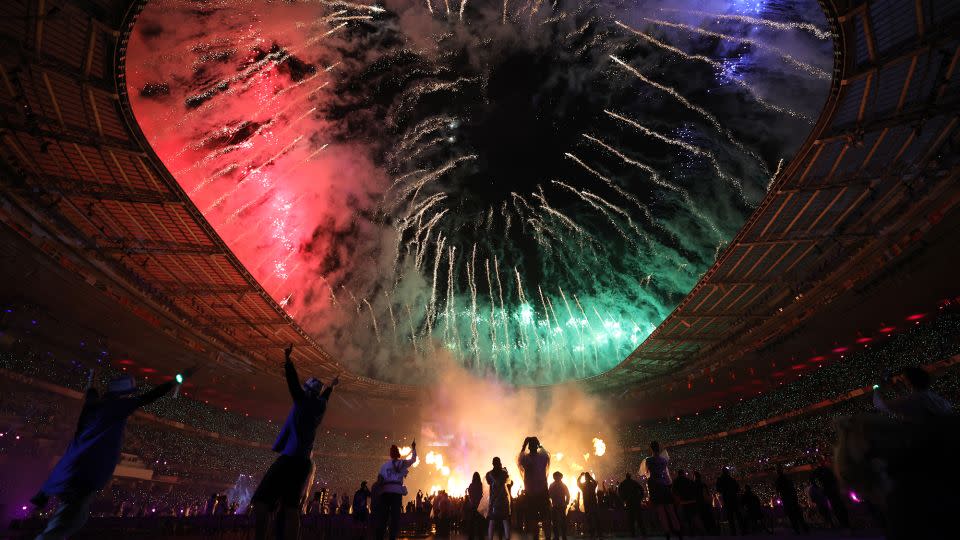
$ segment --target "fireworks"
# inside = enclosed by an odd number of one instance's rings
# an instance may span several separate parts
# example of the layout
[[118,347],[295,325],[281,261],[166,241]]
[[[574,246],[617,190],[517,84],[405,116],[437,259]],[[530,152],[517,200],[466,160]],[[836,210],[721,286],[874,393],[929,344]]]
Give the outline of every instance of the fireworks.
[[[808,96],[784,104],[763,98],[759,89],[768,51],[795,72],[784,79],[814,86],[825,71],[751,34],[720,33],[615,6],[587,3],[509,3],[491,5],[455,0],[380,6],[335,1],[281,4],[261,2],[205,7],[207,18],[195,18],[193,3],[175,1],[146,7],[138,24],[151,20],[167,30],[159,37],[136,33],[128,57],[131,91],[151,81],[172,82],[170,98],[134,98],[137,116],[162,159],[251,272],[298,321],[351,370],[396,381],[429,376],[435,363],[450,356],[479,374],[492,374],[518,384],[540,384],[593,375],[612,367],[641,343],[697,280],[765,191],[772,166],[803,138],[799,130],[757,134],[743,128],[741,109],[731,114],[715,87],[757,105],[756,122],[805,122],[819,104]],[[778,22],[763,12],[716,18],[777,31],[814,32],[808,22]],[[695,37],[696,54],[635,24],[638,20]],[[756,80],[728,75],[728,43],[752,49],[736,51],[735,61],[750,64]],[[676,77],[677,68],[699,71],[697,77]],[[173,51],[193,64],[150,52]]]

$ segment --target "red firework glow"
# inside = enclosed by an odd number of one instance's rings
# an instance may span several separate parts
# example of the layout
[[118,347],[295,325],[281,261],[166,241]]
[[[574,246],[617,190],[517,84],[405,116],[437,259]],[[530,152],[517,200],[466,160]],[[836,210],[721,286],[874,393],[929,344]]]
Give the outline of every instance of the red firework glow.
[[[354,148],[330,145],[327,128],[316,114],[330,97],[325,91],[335,73],[322,61],[324,36],[311,21],[317,21],[324,11],[317,6],[257,3],[235,10],[218,10],[208,17],[198,17],[176,2],[153,2],[141,14],[127,50],[128,86],[136,118],[158,156],[221,236],[264,288],[292,313],[296,315],[294,292],[305,293],[318,281],[334,283],[356,254],[347,252],[334,235],[317,234],[321,227],[326,231],[340,231],[355,227],[350,201],[365,203],[370,193],[378,191],[384,179]],[[331,289],[316,297],[332,301]],[[303,256],[307,242],[311,256]]]

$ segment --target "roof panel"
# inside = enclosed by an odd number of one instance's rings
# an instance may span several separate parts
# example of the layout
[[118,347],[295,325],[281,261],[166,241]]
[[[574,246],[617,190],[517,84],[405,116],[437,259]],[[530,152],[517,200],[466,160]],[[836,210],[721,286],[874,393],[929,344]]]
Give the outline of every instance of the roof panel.
[[876,143],[880,133],[878,130],[865,134],[862,141],[856,144],[850,146],[844,154],[835,171],[835,175],[841,176],[851,174],[859,170],[863,164],[866,157]]
[[834,165],[838,156],[845,146],[846,142],[841,140],[836,140],[826,144],[807,176],[807,183],[817,183],[826,177]]
[[60,12],[54,17],[48,17],[44,18],[42,40],[39,47],[42,53],[49,54],[74,69],[80,69],[84,61],[88,49],[89,33],[89,16],[81,8],[69,3],[59,3]]
[[904,59],[886,67],[880,71],[877,90],[874,97],[870,111],[872,115],[886,115],[896,108],[907,79],[912,59]]
[[917,28],[914,3],[901,0],[872,0],[868,6],[878,52],[881,56],[896,47],[902,46],[916,37]]
[[858,66],[866,64],[869,60],[869,50],[868,50],[863,20],[859,17],[854,17],[854,29],[855,33],[854,40],[854,44],[855,64]]
[[941,115],[920,124],[915,137],[907,147],[901,158],[901,163],[911,164],[922,158],[930,149],[933,142],[940,134],[945,125],[948,120],[946,116]]
[[863,93],[866,87],[867,77],[861,77],[851,82],[844,90],[837,113],[834,119],[833,126],[843,126],[854,123],[857,119],[859,112]]

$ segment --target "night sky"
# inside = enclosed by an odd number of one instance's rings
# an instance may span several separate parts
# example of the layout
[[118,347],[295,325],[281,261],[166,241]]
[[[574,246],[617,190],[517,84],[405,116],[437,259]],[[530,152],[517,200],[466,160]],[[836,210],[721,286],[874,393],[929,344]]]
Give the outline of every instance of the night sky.
[[410,382],[427,377],[448,356],[473,371],[518,384],[543,384],[598,374],[616,365],[654,329],[700,278],[761,199],[781,160],[788,161],[809,131],[827,94],[833,52],[817,2],[611,2],[507,4],[486,2],[419,3],[393,1],[373,7],[345,3],[191,2],[180,0],[151,3],[138,21],[128,55],[129,82],[137,118],[157,152],[221,235],[264,286],[322,344],[353,371],[388,380]]

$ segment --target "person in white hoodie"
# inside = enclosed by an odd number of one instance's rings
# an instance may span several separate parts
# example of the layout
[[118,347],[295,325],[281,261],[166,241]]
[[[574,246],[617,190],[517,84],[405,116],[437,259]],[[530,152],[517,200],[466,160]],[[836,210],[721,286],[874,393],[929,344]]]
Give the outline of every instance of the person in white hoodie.
[[392,445],[389,450],[390,460],[382,465],[379,472],[379,476],[382,481],[382,488],[377,506],[377,518],[376,539],[380,540],[384,538],[388,524],[390,531],[390,540],[396,540],[399,532],[399,524],[402,506],[402,497],[408,493],[404,483],[410,467],[417,461],[416,441],[411,444],[411,454],[405,459],[401,458],[400,450],[396,445]]

